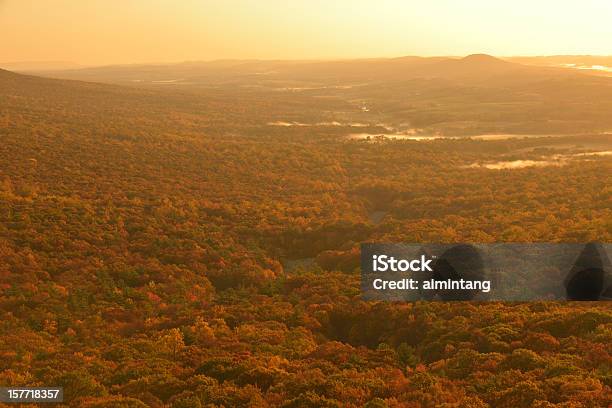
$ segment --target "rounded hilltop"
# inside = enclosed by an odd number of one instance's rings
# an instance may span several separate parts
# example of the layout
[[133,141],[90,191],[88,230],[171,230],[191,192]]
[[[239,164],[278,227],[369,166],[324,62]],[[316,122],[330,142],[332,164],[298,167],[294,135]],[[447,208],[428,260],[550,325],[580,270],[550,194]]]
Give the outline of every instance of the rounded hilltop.
[[471,54],[461,59],[462,61],[474,63],[505,63],[507,62],[503,60],[487,54],[483,54],[481,53],[479,54]]

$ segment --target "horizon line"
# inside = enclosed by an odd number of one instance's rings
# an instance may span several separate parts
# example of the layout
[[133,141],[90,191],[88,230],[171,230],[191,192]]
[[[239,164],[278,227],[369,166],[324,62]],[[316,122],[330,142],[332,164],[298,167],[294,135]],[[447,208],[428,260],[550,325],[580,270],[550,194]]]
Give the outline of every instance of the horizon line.
[[119,62],[97,63],[92,64],[66,60],[30,60],[8,61],[0,62],[0,67],[6,65],[33,64],[56,64],[75,65],[75,68],[64,68],[67,69],[74,69],[95,68],[115,66],[161,65],[175,65],[191,63],[239,62],[327,62],[350,61],[379,60],[388,60],[406,58],[463,58],[474,55],[485,55],[500,59],[523,58],[542,58],[565,57],[592,57],[607,58],[612,57],[612,54],[553,54],[547,55],[543,54],[535,55],[498,55],[486,53],[472,53],[464,55],[419,55],[413,54],[393,56],[351,57],[305,58],[224,58],[202,59],[192,59],[165,61],[125,62]]

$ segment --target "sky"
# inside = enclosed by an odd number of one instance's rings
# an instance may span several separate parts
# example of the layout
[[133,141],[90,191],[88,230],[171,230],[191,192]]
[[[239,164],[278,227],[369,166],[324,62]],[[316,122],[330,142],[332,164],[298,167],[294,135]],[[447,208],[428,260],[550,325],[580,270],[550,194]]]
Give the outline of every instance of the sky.
[[0,0],[0,61],[67,61],[88,65],[127,63],[170,62],[223,59],[329,59],[344,58],[451,55],[460,56],[475,53],[486,53],[499,56],[576,54],[612,55],[612,0],[596,0],[363,0]]

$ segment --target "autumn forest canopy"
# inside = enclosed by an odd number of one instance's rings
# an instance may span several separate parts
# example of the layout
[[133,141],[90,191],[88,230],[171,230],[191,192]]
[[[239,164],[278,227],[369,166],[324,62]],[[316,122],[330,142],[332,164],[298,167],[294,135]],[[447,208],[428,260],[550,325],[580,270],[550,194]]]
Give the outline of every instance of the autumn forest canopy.
[[460,242],[612,242],[612,76],[563,66],[559,60],[503,60],[482,54],[463,58],[406,58],[339,61],[248,61],[118,66],[21,74],[0,69],[0,386],[64,386],[64,406],[85,407],[501,407],[609,407],[612,403],[612,306],[610,302],[390,302],[362,300],[359,283],[359,244],[365,242],[453,243]]

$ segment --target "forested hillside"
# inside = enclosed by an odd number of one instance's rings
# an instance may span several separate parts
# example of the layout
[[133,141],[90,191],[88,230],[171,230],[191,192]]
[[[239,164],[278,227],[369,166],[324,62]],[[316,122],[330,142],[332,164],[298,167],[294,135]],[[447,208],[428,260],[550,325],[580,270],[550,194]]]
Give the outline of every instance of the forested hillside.
[[612,242],[612,143],[610,134],[519,138],[505,140],[439,139],[426,141],[346,138],[352,130],[339,125],[275,126],[268,123],[286,118],[317,121],[327,112],[353,110],[347,100],[232,86],[201,89],[127,87],[31,77],[0,70],[0,385],[64,386],[66,406],[83,407],[465,407],[609,407],[612,403],[612,306],[609,302],[463,303],[390,303],[361,301],[359,285],[359,242]]

